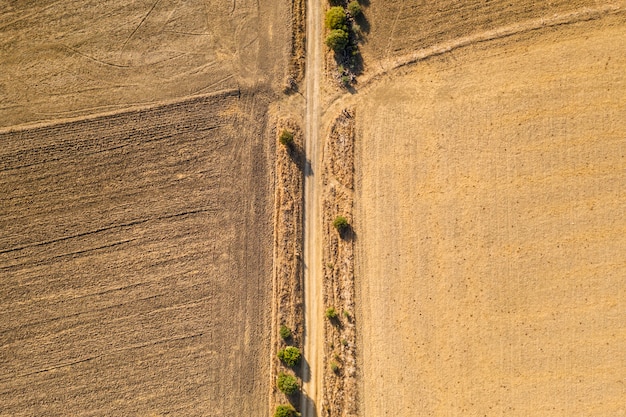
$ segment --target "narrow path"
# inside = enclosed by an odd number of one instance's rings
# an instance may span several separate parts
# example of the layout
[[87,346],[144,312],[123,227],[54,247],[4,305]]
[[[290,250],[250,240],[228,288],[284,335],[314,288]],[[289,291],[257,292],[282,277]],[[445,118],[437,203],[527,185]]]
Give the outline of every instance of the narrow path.
[[305,317],[303,378],[302,417],[317,417],[322,397],[323,347],[322,287],[322,274],[320,262],[320,242],[316,238],[319,222],[319,200],[318,153],[320,114],[320,79],[322,59],[321,29],[321,0],[307,0],[306,44],[306,83],[305,150],[307,162],[305,166],[304,199],[304,265]]

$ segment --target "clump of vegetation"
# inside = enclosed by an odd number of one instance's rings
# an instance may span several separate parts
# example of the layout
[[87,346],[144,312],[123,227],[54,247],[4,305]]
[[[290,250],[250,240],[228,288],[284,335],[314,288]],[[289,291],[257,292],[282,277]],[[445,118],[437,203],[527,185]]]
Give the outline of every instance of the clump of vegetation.
[[348,29],[346,24],[347,16],[343,8],[339,6],[335,6],[330,8],[327,12],[325,18],[325,24],[328,29],[333,30],[341,30],[347,33]]
[[292,375],[281,372],[277,378],[277,386],[280,391],[287,395],[291,395],[297,392],[299,388],[298,382],[296,378]]
[[275,410],[274,417],[298,417],[301,415],[295,409],[292,405],[278,405]]
[[281,325],[279,332],[280,335],[283,340],[287,340],[291,338],[292,336],[292,332],[290,328],[285,325]]
[[289,367],[294,367],[299,361],[301,357],[301,351],[297,347],[291,346],[279,350],[277,354],[278,358]]
[[361,6],[358,1],[354,0],[349,3],[347,7],[348,11],[353,18],[355,18],[362,14],[362,10]]
[[342,314],[343,314],[345,318],[350,319],[351,317],[351,315],[349,311],[345,310],[343,310]]
[[285,129],[281,133],[279,137],[279,142],[284,146],[288,147],[292,147],[294,143],[294,137],[293,133]]
[[339,371],[339,364],[337,362],[333,361],[330,363],[330,367],[331,369],[334,373],[338,373]]
[[344,217],[342,216],[338,216],[333,220],[333,225],[338,232],[343,232],[347,230],[348,230],[349,226],[348,220]]
[[348,341],[346,339],[342,339],[341,342],[341,343],[343,346],[347,346],[348,345]]
[[330,307],[326,309],[325,313],[325,317],[329,319],[333,319],[337,318],[337,313],[334,307]]
[[349,40],[349,36],[348,32],[341,29],[335,29],[330,32],[326,38],[325,42],[327,46],[337,52],[344,50],[347,45]]

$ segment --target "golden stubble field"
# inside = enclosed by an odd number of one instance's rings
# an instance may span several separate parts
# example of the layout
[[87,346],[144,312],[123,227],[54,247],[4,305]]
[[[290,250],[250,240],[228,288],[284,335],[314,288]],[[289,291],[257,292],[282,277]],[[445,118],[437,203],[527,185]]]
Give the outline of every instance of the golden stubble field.
[[622,13],[593,20],[539,30],[462,48],[388,74],[363,90],[357,101],[356,179],[357,287],[361,415],[368,416],[483,416],[626,416],[624,376],[626,372],[626,219],[626,22]]
[[276,89],[283,84],[286,73],[286,59],[290,49],[290,3],[275,1],[259,3],[249,0],[223,2],[211,0],[144,0],[132,1],[24,0],[4,2],[0,10],[0,98],[0,127],[39,121],[49,121],[126,108],[130,105],[143,105],[192,95],[205,94],[225,89],[269,84]]

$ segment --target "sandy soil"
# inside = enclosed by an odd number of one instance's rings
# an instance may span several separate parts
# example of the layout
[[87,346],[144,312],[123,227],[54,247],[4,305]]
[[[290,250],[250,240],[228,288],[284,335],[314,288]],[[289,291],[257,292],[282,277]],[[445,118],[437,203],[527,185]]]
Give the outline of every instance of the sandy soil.
[[236,91],[166,106],[0,135],[0,272],[0,416],[144,415],[267,415],[272,254],[273,183],[273,143],[264,139],[265,98]]
[[27,0],[18,2],[6,2],[0,10],[0,98],[0,127],[37,121],[79,116],[193,95],[210,93],[224,89],[269,84],[276,90],[283,87],[289,66],[286,62],[291,50],[290,3],[285,1],[257,2],[250,0],[225,2],[210,0],[167,1],[153,0],[126,1]]
[[[625,301],[626,251],[626,158],[626,78],[626,25],[622,15],[569,25],[564,25],[458,49],[383,78],[358,99],[356,163],[357,301],[361,308],[357,313],[361,375],[361,416],[463,415],[626,416],[624,377],[626,373],[626,308]],[[391,52],[373,42],[395,42],[374,27],[383,12],[371,14],[370,46],[381,57]],[[398,21],[388,31],[432,25],[406,24],[399,1],[371,4],[397,11]],[[444,13],[442,17],[459,23],[482,18],[482,25],[497,24],[487,15],[468,11],[457,16]],[[439,35],[428,29],[421,43],[428,43]],[[465,33],[463,28],[450,28],[450,37]],[[517,19],[520,11],[512,8],[508,19]],[[487,2],[484,7],[497,7],[500,2]],[[399,47],[408,48],[412,37]]]

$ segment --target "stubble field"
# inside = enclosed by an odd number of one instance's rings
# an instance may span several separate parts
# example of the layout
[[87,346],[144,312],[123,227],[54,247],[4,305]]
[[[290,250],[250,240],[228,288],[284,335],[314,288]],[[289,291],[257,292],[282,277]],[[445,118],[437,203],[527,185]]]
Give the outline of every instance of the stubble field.
[[[361,415],[384,416],[446,415],[569,416],[624,416],[626,325],[626,258],[626,162],[626,78],[626,24],[622,13],[593,20],[547,28],[461,48],[385,75],[366,89],[357,100],[356,181],[357,287]],[[370,16],[373,31],[379,15]],[[388,50],[378,46],[381,57]],[[377,41],[395,43],[380,36]]]

